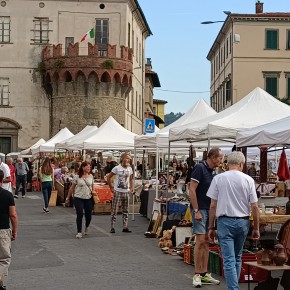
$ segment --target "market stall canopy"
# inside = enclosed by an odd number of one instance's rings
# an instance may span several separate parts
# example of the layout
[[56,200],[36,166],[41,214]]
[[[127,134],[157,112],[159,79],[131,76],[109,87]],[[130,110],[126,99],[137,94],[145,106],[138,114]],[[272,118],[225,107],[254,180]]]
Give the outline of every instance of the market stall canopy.
[[263,90],[261,88],[257,87],[237,103],[215,115],[209,117],[202,120],[196,124],[193,123],[182,126],[178,128],[171,129],[169,139],[172,140],[180,140],[184,139],[197,141],[210,139],[223,140],[235,142],[237,132],[241,130],[246,129],[265,124],[272,121],[278,120],[290,115],[290,106],[286,105]]
[[236,141],[237,146],[241,147],[268,146],[277,146],[290,145],[290,116],[273,122],[271,122],[261,126],[258,126],[248,130],[239,131],[237,134]]
[[[143,135],[135,137],[135,147],[140,148],[146,147],[149,148],[156,148],[157,146],[160,148],[168,148],[169,136],[169,130],[172,128],[176,128],[183,125],[196,122],[206,117],[211,116],[217,114],[215,110],[208,105],[203,99],[200,99],[181,117],[177,120],[169,125],[163,128],[156,132],[149,135]],[[178,144],[179,143],[172,144],[172,147],[180,147],[187,148],[189,144],[187,142],[183,142]]]
[[58,149],[77,150],[82,150],[83,148],[83,142],[95,133],[98,128],[97,126],[91,126],[87,125],[87,126],[80,131],[80,132],[73,136],[61,142],[55,144],[55,148]]
[[33,149],[32,150],[32,154],[36,154],[40,152],[54,152],[55,150],[55,144],[58,143],[59,143],[75,135],[71,132],[70,132],[68,128],[63,128],[54,136],[46,142]]
[[5,159],[5,154],[4,153],[0,153],[0,157],[2,158],[2,161],[4,157]]
[[92,136],[84,141],[84,149],[101,150],[124,150],[128,149],[130,150],[134,149],[134,137],[138,135],[129,131],[122,126],[111,116],[99,127],[99,128]]
[[33,145],[26,149],[21,151],[20,154],[23,155],[31,155],[32,153],[32,149],[34,149],[41,145],[42,143],[43,145],[46,141],[42,138],[40,139],[35,143]]

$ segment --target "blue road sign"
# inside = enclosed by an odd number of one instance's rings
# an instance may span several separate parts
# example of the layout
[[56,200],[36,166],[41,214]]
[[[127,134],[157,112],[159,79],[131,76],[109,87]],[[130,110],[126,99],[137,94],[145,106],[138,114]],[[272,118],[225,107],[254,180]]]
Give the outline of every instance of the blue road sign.
[[155,131],[155,120],[153,119],[145,119],[145,133],[154,133]]

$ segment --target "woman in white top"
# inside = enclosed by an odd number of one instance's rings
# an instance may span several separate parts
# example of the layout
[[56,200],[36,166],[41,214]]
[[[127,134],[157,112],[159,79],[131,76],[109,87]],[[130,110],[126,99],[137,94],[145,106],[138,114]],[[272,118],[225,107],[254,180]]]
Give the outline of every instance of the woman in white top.
[[69,204],[70,198],[74,192],[74,204],[76,211],[77,216],[76,220],[77,228],[77,233],[76,238],[82,238],[82,229],[83,213],[85,210],[85,228],[84,235],[88,235],[88,228],[90,224],[92,216],[93,203],[92,199],[93,189],[93,177],[90,173],[91,169],[91,164],[85,161],[81,165],[79,169],[78,174],[74,177],[66,199],[66,204]]

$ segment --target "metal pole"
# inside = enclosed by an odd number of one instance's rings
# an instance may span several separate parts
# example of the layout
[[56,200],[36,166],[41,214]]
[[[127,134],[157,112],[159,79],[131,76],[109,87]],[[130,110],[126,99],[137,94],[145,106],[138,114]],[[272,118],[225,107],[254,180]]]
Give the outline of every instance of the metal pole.
[[159,149],[157,145],[156,150],[156,184],[155,188],[156,198],[158,198],[158,179],[159,163]]
[[133,200],[132,205],[133,209],[132,207],[132,221],[136,220],[135,219],[135,211],[134,213],[135,207],[135,173],[136,169],[135,171],[136,165],[136,148],[134,145],[134,151],[133,162],[134,166],[133,173],[133,189],[132,196]]

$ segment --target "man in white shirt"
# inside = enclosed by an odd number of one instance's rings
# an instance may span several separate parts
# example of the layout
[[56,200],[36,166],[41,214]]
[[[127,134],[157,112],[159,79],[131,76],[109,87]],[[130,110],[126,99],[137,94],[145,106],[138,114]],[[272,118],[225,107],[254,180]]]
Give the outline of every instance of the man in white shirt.
[[4,173],[4,177],[2,183],[2,188],[7,190],[11,192],[12,192],[11,178],[9,166],[3,162],[2,161],[1,156],[0,159],[0,168],[3,172]]
[[224,270],[227,286],[227,290],[239,290],[239,280],[242,261],[241,261],[243,246],[249,230],[249,222],[250,210],[252,210],[254,221],[254,227],[252,234],[252,239],[259,239],[259,215],[258,200],[256,192],[254,180],[249,176],[242,172],[245,161],[244,155],[240,152],[235,151],[228,155],[228,162],[229,170],[214,177],[207,194],[211,199],[209,218],[209,237],[213,240],[215,236],[215,229],[214,225],[215,217],[217,217],[217,231],[223,259]]
[[[131,192],[133,192],[133,173],[132,169],[130,165],[132,159],[129,153],[122,153],[120,160],[120,164],[114,167],[109,175],[108,174],[107,180],[109,187],[113,194],[112,206],[111,217],[111,233],[115,233],[115,227],[116,219],[119,203],[122,207],[123,223],[123,232],[128,233],[132,232],[128,228],[128,216],[129,194]],[[112,184],[111,179],[114,175],[114,187]]]

